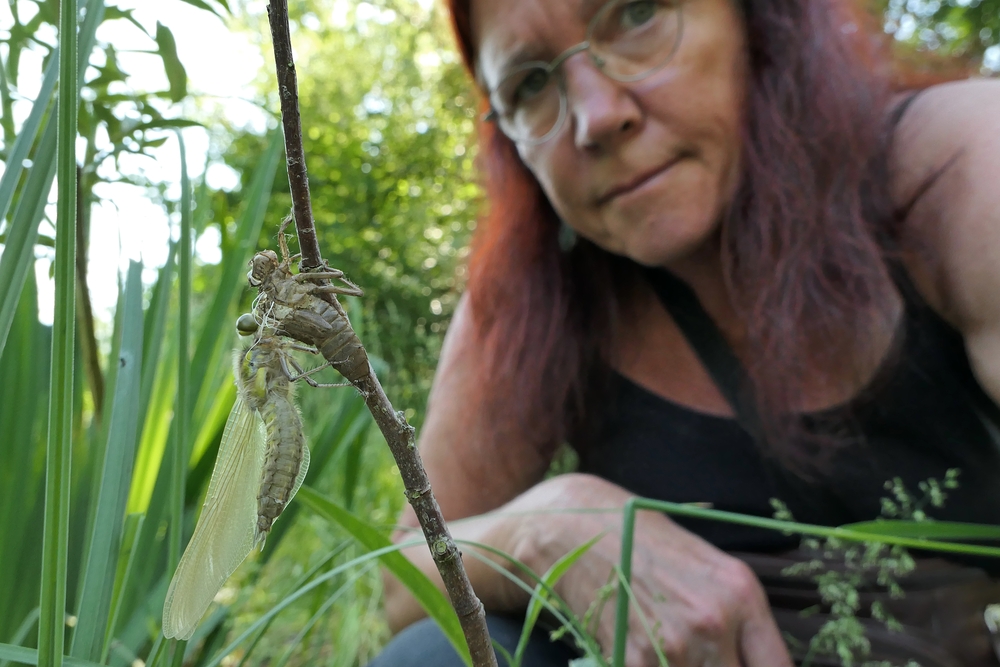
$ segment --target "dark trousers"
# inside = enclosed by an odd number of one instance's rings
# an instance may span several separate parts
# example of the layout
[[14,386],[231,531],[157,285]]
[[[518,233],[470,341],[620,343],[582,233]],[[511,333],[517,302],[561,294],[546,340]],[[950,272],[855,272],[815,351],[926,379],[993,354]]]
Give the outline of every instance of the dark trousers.
[[[380,655],[371,662],[368,667],[465,667],[462,661],[434,622],[429,619],[425,619],[409,626],[393,638]],[[536,628],[531,636],[521,667],[566,667],[569,661],[580,656],[566,643],[550,641],[548,632]],[[492,615],[486,618],[491,638],[513,655],[522,631],[523,619]],[[507,667],[507,661],[498,652],[497,656],[499,667]]]

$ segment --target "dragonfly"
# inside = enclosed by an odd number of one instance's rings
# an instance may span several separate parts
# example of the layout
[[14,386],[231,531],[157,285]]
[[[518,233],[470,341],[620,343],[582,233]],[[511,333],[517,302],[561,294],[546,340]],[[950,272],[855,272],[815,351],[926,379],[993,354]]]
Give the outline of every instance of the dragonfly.
[[162,627],[165,638],[190,639],[203,615],[225,582],[255,547],[262,547],[273,523],[296,494],[307,474],[311,455],[305,441],[302,421],[293,399],[294,382],[302,380],[315,387],[337,387],[347,384],[320,384],[311,377],[330,363],[305,371],[290,354],[293,349],[318,354],[317,350],[292,343],[277,335],[270,318],[258,314],[244,314],[237,322],[237,332],[254,340],[248,349],[234,352],[234,376],[237,387],[237,397],[227,421],[202,512],[169,586],[164,606]]

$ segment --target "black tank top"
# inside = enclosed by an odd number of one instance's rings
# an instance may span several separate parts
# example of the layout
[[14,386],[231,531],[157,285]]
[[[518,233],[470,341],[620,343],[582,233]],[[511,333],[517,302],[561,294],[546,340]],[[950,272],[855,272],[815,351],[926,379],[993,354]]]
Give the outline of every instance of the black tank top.
[[[907,281],[900,288],[907,306],[891,360],[865,390],[844,406],[805,416],[807,430],[819,432],[834,423],[841,442],[824,468],[805,479],[762,452],[749,433],[736,420],[702,413],[669,401],[617,374],[611,375],[610,399],[597,437],[579,449],[580,471],[598,475],[639,495],[667,501],[710,503],[714,508],[765,517],[775,515],[770,500],[777,497],[787,505],[797,521],[831,526],[879,518],[882,498],[892,496],[884,484],[899,477],[916,499],[923,495],[917,485],[931,477],[942,481],[950,468],[960,469],[959,489],[950,490],[943,508],[924,507],[929,518],[1000,525],[1000,411],[974,379],[961,335],[929,308]],[[799,538],[772,531],[699,520],[679,520],[682,524],[724,550],[773,551],[796,547]]]

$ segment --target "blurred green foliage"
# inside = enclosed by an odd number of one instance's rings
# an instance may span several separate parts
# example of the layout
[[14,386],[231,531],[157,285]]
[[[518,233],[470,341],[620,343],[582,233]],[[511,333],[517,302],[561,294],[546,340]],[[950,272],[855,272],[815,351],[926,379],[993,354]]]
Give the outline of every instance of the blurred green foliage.
[[989,48],[1000,44],[1000,0],[876,0],[876,7],[884,11],[886,31],[896,36],[900,40],[925,50],[934,51],[940,54],[979,60]]

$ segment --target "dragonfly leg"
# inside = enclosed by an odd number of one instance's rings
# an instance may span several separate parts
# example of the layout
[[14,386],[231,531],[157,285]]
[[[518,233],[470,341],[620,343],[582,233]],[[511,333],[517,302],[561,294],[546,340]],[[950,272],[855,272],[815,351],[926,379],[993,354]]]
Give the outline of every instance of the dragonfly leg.
[[326,271],[321,271],[301,273],[295,275],[296,282],[301,282],[323,280],[327,279],[332,280],[343,280],[345,274],[341,271],[327,267]]
[[291,261],[289,255],[289,250],[285,234],[285,228],[293,221],[294,217],[290,214],[285,217],[280,226],[278,232],[278,241],[283,261],[288,264]]
[[352,284],[348,283],[349,287],[345,287],[333,285],[325,285],[315,286],[312,291],[315,294],[322,293],[337,294],[360,297],[365,295],[362,289]]
[[312,375],[332,365],[332,363],[328,362],[322,365],[306,371],[291,357],[287,357],[287,361],[292,365],[298,374],[293,374],[286,363],[286,357],[282,354],[281,361],[282,369],[291,382],[302,380],[314,388],[331,388],[351,386],[350,383],[318,383],[310,377]]
[[319,354],[319,351],[314,347],[310,347],[302,345],[294,344],[287,344],[286,347],[293,350],[307,353],[312,354]]

